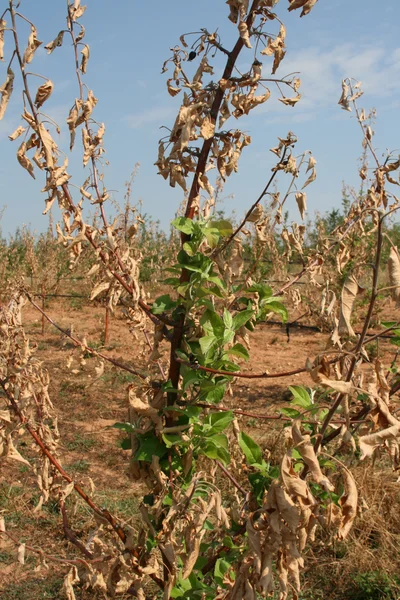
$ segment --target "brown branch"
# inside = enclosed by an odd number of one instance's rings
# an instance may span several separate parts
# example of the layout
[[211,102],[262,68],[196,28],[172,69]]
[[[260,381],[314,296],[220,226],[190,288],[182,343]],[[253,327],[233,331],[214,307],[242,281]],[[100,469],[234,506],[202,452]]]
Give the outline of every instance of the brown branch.
[[[200,177],[206,170],[207,162],[214,138],[214,136],[209,139],[204,141],[198,160],[196,169],[187,202],[185,213],[186,218],[193,219],[195,214],[196,200],[200,192]],[[180,371],[180,364],[176,359],[176,351],[180,349],[184,333],[185,317],[185,313],[183,313],[174,327],[170,353],[170,362],[169,377],[173,388],[177,388],[179,383]],[[233,49],[229,54],[222,77],[222,79],[229,80],[232,75],[235,64],[244,45],[243,39],[239,37]],[[219,85],[212,104],[210,112],[211,123],[216,124],[220,108],[226,91]],[[253,0],[246,22],[249,32],[255,19],[255,11],[259,8],[260,0]],[[189,281],[190,277],[190,272],[183,268],[181,275],[181,284]],[[175,393],[169,393],[167,397],[167,401],[170,406],[175,402]],[[186,234],[182,234],[181,239],[182,245],[190,238]]]
[[232,475],[219,460],[216,460],[216,463],[220,469],[228,478],[233,484],[245,497],[247,496],[247,492],[237,481]]
[[75,535],[69,525],[68,517],[66,511],[65,502],[62,498],[60,501],[60,507],[62,515],[63,521],[63,528],[66,538],[72,543],[89,559],[93,559],[93,555],[85,546]]
[[232,377],[236,377],[250,379],[261,379],[287,377],[308,371],[305,367],[301,368],[291,371],[276,373],[268,373],[265,371],[261,373],[251,373],[235,372],[215,369],[207,367],[201,365],[197,365],[194,367],[188,362],[176,357],[175,360],[181,364],[183,364],[193,370],[199,370],[207,372],[218,375],[223,375]]

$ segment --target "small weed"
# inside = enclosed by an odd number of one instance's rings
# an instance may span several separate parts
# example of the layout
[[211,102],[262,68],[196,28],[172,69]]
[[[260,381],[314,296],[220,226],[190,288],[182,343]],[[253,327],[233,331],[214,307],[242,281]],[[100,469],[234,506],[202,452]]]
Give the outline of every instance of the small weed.
[[90,464],[88,461],[84,460],[79,460],[70,464],[69,468],[72,471],[84,473],[88,472],[90,468]]
[[347,592],[346,598],[353,600],[398,600],[400,592],[400,579],[396,576],[390,576],[386,573],[381,571],[368,571],[370,572],[360,573],[354,577],[352,586]]
[[27,580],[22,582],[12,583],[2,590],[2,600],[32,600],[36,599],[57,600],[62,600],[66,597],[62,590],[63,584],[63,579],[57,578],[48,578],[44,579],[35,579]]
[[88,437],[81,434],[77,434],[74,439],[66,443],[67,450],[74,451],[79,451],[83,452],[92,449],[98,443],[92,438]]

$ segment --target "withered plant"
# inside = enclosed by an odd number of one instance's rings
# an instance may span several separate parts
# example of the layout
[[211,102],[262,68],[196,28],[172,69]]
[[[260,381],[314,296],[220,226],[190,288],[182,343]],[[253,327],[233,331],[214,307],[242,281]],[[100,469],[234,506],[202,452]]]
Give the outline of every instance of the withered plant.
[[[67,3],[67,25],[44,47],[50,55],[68,40],[76,63],[77,96],[66,119],[70,135],[70,151],[82,152],[88,178],[72,186],[67,153],[56,144],[59,127],[43,112],[54,86],[52,81],[31,71],[39,41],[35,25],[18,11],[21,3],[11,0],[1,18],[0,55],[6,49],[6,79],[1,90],[0,117],[4,116],[17,75],[23,82],[21,125],[8,137],[19,145],[16,158],[29,175],[44,181],[45,211],[57,203],[63,215],[57,226],[58,241],[67,251],[71,270],[78,265],[84,249],[91,249],[95,260],[87,275],[93,278],[92,298],[106,291],[111,311],[121,306],[134,336],[145,335],[152,326],[146,370],[135,362],[135,354],[117,360],[93,350],[79,334],[61,330],[83,351],[101,358],[100,377],[106,361],[136,377],[127,390],[129,420],[115,425],[127,433],[126,447],[132,448],[131,476],[149,488],[140,504],[140,529],[126,525],[96,502],[96,492],[85,490],[61,465],[57,416],[48,394],[49,377],[24,332],[21,310],[27,300],[40,310],[26,285],[16,284],[8,302],[2,307],[0,329],[1,459],[24,463],[36,471],[40,494],[38,509],[51,498],[58,500],[65,534],[72,545],[67,554],[55,556],[16,539],[2,520],[1,535],[18,545],[18,560],[23,563],[26,550],[36,551],[43,570],[54,560],[69,566],[63,592],[73,600],[77,583],[111,597],[125,594],[140,598],[256,599],[262,597],[299,598],[304,560],[315,540],[326,545],[348,537],[357,514],[359,492],[352,471],[357,461],[386,450],[398,468],[400,423],[393,411],[392,397],[399,385],[380,359],[370,360],[366,344],[392,331],[399,340],[399,323],[388,323],[383,332],[368,333],[383,289],[379,282],[385,218],[396,210],[399,202],[387,186],[398,185],[399,160],[389,155],[381,163],[373,148],[373,132],[357,102],[363,91],[353,80],[343,81],[340,106],[356,113],[366,150],[374,163],[372,169],[363,166],[359,176],[368,183],[368,192],[356,198],[342,224],[326,236],[321,236],[315,249],[304,252],[305,226],[298,222],[286,227],[282,216],[288,196],[295,194],[301,222],[307,210],[306,187],[316,179],[316,161],[309,151],[299,151],[295,133],[285,133],[271,150],[277,159],[263,188],[254,196],[238,226],[217,217],[216,198],[224,181],[239,170],[240,153],[250,151],[251,137],[233,125],[275,94],[288,110],[301,100],[299,76],[276,76],[285,55],[286,29],[276,9],[282,9],[278,0],[228,0],[229,18],[238,33],[233,49],[226,48],[219,34],[205,29],[182,36],[163,66],[169,94],[181,101],[175,122],[160,142],[156,164],[160,176],[184,192],[184,208],[171,223],[180,237],[179,249],[162,282],[170,291],[149,302],[140,281],[142,254],[137,240],[141,220],[131,213],[108,217],[104,162],[104,124],[95,120],[96,95],[85,83],[91,56],[82,21],[87,9],[76,0]],[[245,367],[251,356],[251,331],[272,314],[287,320],[286,295],[298,308],[303,300],[295,285],[301,278],[321,299],[321,312],[332,328],[326,350],[289,372],[275,363],[258,372]],[[284,440],[279,458],[263,449],[240,427],[241,407],[226,408],[227,397],[238,380],[280,379],[308,371],[311,387],[293,386],[291,406],[281,410],[279,422]],[[75,536],[67,505],[71,494],[78,494],[93,512],[94,528],[87,540]],[[256,278],[257,266],[267,248],[286,281],[275,288]],[[400,301],[400,260],[397,248],[391,247],[388,266],[391,292]],[[334,256],[339,273],[353,261],[338,299],[332,288],[331,270],[325,267],[327,256]],[[352,313],[358,296],[366,293],[360,279],[369,287],[369,298],[360,333],[353,330]],[[374,265],[365,264],[365,255],[348,242],[356,236],[375,240]],[[289,8],[307,16],[318,0],[289,0]],[[20,440],[30,435],[38,451],[36,460],[24,458]],[[302,269],[289,277],[287,263],[294,252],[302,258]],[[245,268],[242,245],[253,238],[253,261]],[[219,54],[227,60],[221,73],[214,73],[213,60]],[[86,203],[98,209],[95,221],[86,218]],[[283,256],[277,247],[277,230],[285,246]],[[247,72],[239,71],[239,59],[249,65]],[[261,423],[277,415],[256,415]],[[29,27],[27,42],[20,31]]]

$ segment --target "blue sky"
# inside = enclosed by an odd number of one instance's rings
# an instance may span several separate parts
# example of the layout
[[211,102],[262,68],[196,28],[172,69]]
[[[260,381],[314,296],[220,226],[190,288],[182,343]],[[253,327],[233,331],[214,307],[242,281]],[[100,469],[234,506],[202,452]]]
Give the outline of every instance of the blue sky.
[[[359,106],[377,109],[375,146],[379,154],[399,147],[400,42],[398,36],[400,17],[400,0],[386,0],[378,5],[376,0],[320,0],[308,16],[300,19],[298,11],[287,13],[288,0],[281,0],[275,9],[287,27],[287,54],[277,73],[279,77],[294,71],[300,71],[302,100],[293,108],[281,105],[272,86],[272,99],[244,119],[227,121],[230,127],[239,127],[252,135],[253,143],[243,151],[239,172],[229,179],[224,191],[226,212],[234,209],[240,217],[260,193],[274,163],[274,155],[268,150],[291,129],[299,138],[298,151],[311,149],[317,161],[317,181],[307,189],[309,215],[340,206],[342,181],[358,186],[357,161],[361,148],[360,131],[352,113],[342,111],[338,105],[342,78],[348,76],[361,80],[365,91]],[[99,99],[94,115],[97,120],[106,124],[105,144],[109,163],[105,176],[106,186],[118,201],[123,201],[124,185],[136,162],[141,164],[133,189],[133,200],[142,199],[145,211],[167,227],[183,198],[182,190],[177,186],[174,190],[159,176],[153,164],[157,157],[158,140],[163,134],[160,125],[172,126],[180,104],[180,95],[172,99],[165,88],[168,74],[160,75],[162,63],[170,54],[169,48],[179,42],[179,34],[205,27],[211,32],[218,28],[225,47],[232,47],[237,35],[236,27],[227,19],[228,9],[224,0],[173,0],[167,3],[161,0],[118,0],[112,3],[104,0],[86,0],[87,10],[82,20],[91,54],[85,81]],[[0,123],[0,206],[7,205],[0,225],[5,236],[24,223],[39,232],[46,229],[49,220],[40,214],[44,207],[43,181],[39,172],[36,182],[18,165],[15,155],[19,142],[10,142],[7,136],[20,124],[21,88],[17,84],[6,115]],[[68,41],[49,56],[42,46],[38,51],[29,69],[53,79],[55,90],[43,109],[64,129],[59,144],[68,154],[68,136],[64,121],[78,92],[74,71],[72,50]],[[65,23],[65,0],[22,0],[20,11],[36,23],[39,39],[46,43],[54,39]],[[81,185],[86,176],[80,165],[80,156],[77,152],[70,164],[74,184]],[[0,65],[0,79],[4,81],[7,62],[10,55],[11,39],[6,34],[5,63]],[[251,53],[244,52],[239,62],[240,69],[247,70],[251,63]],[[21,40],[29,34],[26,27],[22,25]],[[1,0],[0,5],[5,9],[8,2]],[[222,67],[222,59],[215,62],[216,66]],[[214,79],[220,78],[216,67]]]

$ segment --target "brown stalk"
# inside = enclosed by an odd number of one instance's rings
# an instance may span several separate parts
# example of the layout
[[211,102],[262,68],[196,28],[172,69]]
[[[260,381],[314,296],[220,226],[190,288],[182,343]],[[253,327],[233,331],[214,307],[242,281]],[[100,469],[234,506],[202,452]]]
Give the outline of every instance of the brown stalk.
[[[204,141],[199,157],[196,170],[187,202],[185,213],[186,218],[193,219],[195,215],[195,201],[200,191],[199,181],[201,176],[205,171],[212,144],[214,137]],[[174,326],[170,352],[170,361],[169,378],[174,389],[178,387],[181,366],[176,356],[176,351],[180,349],[184,333],[185,317],[184,312],[179,318],[178,323]],[[229,54],[222,77],[224,79],[229,80],[232,75],[235,64],[244,45],[243,39],[239,37],[233,49]],[[218,116],[225,93],[223,89],[219,86],[216,92],[210,113],[210,118],[212,123],[216,124]],[[255,12],[260,4],[260,0],[253,0],[246,23],[249,31],[255,19]],[[190,273],[184,268],[181,275],[181,283],[185,283],[189,281]],[[175,400],[175,393],[169,393],[167,400],[169,405],[173,404]],[[184,234],[181,235],[182,244],[188,240],[188,236]]]

